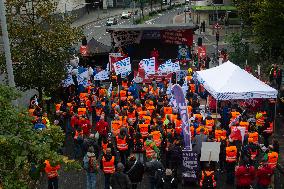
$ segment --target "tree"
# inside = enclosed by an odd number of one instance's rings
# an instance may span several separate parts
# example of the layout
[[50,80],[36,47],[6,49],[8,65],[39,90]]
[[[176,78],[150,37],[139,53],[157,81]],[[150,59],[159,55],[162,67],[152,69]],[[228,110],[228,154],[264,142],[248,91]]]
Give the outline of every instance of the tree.
[[33,0],[29,1],[15,0],[6,0],[7,14],[7,18],[9,35],[11,43],[12,57],[14,63],[18,63],[14,67],[16,85],[25,89],[34,88],[39,91],[39,97],[41,100],[43,91],[48,94],[52,93],[60,84],[65,75],[64,66],[65,62],[69,59],[69,53],[68,51],[80,37],[81,32],[79,29],[71,27],[71,17],[65,16],[63,18],[55,13],[57,5],[53,0]]
[[33,124],[31,123],[31,119],[28,115],[26,110],[21,110],[14,108],[11,102],[19,96],[16,91],[6,86],[0,85],[0,163],[0,179],[3,184],[3,188],[7,189],[22,188],[35,188],[34,185],[44,167],[44,160],[49,159],[51,163],[67,163],[69,168],[78,163],[66,159],[66,157],[60,155],[56,152],[62,147],[64,139],[64,135],[60,127],[52,126],[50,128],[40,131],[33,130]]
[[282,23],[284,23],[284,17],[283,15],[284,5],[282,1],[257,0],[249,0],[251,1],[243,0],[235,0],[241,17],[244,22],[248,27],[245,29],[251,29],[253,36],[255,44],[256,43],[261,47],[261,51],[267,59],[271,59],[271,58],[275,59],[280,56],[284,57],[284,27]]

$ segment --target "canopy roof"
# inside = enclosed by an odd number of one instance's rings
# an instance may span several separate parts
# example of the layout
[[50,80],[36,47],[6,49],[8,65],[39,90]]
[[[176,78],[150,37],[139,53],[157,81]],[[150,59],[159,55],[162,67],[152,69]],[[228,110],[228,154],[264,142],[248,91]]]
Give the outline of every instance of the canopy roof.
[[204,87],[215,99],[220,100],[240,99],[263,98],[277,98],[278,91],[259,80],[238,66],[229,61],[221,65],[207,70],[201,71],[196,72],[195,76],[198,81],[204,85]]

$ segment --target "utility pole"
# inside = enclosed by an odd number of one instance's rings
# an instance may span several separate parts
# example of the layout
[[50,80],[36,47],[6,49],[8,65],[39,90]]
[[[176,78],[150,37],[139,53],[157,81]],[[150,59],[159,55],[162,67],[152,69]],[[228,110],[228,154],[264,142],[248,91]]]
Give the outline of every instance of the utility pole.
[[[186,22],[186,11],[184,6],[184,8],[185,20],[185,24]],[[185,1],[185,7],[186,5],[186,0]]]
[[11,55],[10,45],[8,33],[7,27],[6,16],[6,8],[3,0],[0,0],[0,6],[1,18],[0,16],[1,21],[2,35],[4,44],[4,48],[6,61],[6,68],[8,75],[8,82],[10,87],[15,87],[15,84],[13,71]]

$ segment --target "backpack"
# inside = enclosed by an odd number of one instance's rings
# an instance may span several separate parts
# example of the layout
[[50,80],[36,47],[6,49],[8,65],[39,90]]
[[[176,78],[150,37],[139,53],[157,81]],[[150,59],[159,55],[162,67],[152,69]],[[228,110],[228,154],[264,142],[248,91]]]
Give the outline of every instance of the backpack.
[[213,185],[213,181],[212,176],[214,173],[214,172],[209,175],[208,175],[204,172],[203,171],[204,175],[204,178],[202,182],[202,188],[213,188],[214,186]]

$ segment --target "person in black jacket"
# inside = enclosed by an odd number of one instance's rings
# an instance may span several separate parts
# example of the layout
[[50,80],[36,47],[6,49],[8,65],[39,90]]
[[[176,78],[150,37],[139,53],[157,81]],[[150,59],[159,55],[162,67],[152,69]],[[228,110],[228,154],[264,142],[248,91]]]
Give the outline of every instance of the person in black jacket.
[[118,163],[117,166],[116,172],[113,174],[110,180],[110,184],[113,189],[130,189],[131,183],[130,179],[129,179],[128,175],[127,175],[123,173],[124,169],[124,165],[122,163]]
[[137,188],[137,184],[142,182],[142,180],[144,172],[144,166],[141,161],[138,161],[135,156],[135,154],[131,154],[127,162],[125,171],[129,178],[132,184],[132,189],[136,189]]

